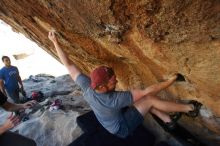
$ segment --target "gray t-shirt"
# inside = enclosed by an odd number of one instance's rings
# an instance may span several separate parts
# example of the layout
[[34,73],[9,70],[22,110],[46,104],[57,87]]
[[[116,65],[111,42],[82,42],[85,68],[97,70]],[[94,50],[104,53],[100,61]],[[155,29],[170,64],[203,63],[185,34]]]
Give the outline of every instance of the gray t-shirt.
[[76,82],[82,89],[84,93],[83,95],[85,100],[87,101],[94,112],[98,120],[102,125],[105,129],[106,128],[109,132],[114,134],[118,132],[120,125],[120,123],[123,119],[121,111],[121,108],[131,105],[133,101],[132,95],[130,91],[114,91],[106,93],[98,93],[93,90],[90,86],[91,81],[89,77],[83,74],[81,74],[77,77]]

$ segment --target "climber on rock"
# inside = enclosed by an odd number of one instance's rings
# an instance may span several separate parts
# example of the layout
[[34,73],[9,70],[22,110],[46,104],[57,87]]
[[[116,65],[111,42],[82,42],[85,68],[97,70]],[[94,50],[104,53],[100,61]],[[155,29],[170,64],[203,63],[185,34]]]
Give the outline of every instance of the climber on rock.
[[[183,103],[178,103],[167,101],[162,100],[156,95],[162,90],[168,87],[175,81],[177,77],[176,75],[172,76],[169,80],[156,84],[150,86],[144,89],[132,89],[129,91],[115,91],[115,89],[117,82],[116,76],[112,68],[105,66],[101,66],[92,71],[89,77],[81,72],[76,65],[71,62],[66,55],[59,45],[56,37],[55,32],[49,32],[48,37],[53,43],[61,61],[65,66],[68,70],[70,75],[75,82],[80,86],[84,93],[84,98],[89,104],[102,126],[111,133],[119,137],[124,138],[131,134],[137,126],[141,124],[144,120],[144,116],[148,113],[154,114],[161,119],[165,123],[172,123],[172,120],[168,113],[173,112],[182,112],[187,114],[188,116],[195,117],[198,115],[201,104],[195,101],[191,101],[189,104]],[[126,110],[121,110],[127,107]]]
[[[20,121],[20,117],[18,116],[13,115],[13,112],[4,123],[0,127],[0,146],[36,146],[36,143],[32,140],[25,137],[9,131],[9,130],[17,125]],[[0,90],[0,107],[1,107],[8,111],[14,112],[25,109],[30,108],[35,105],[36,102],[34,101],[30,101],[23,104],[16,104],[8,102],[7,103],[7,98]]]

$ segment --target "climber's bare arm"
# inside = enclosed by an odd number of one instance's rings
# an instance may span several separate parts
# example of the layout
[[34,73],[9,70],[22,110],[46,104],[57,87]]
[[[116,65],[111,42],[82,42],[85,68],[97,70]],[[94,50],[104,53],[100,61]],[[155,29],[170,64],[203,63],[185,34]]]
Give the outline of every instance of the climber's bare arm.
[[54,45],[59,57],[61,61],[68,70],[70,75],[74,81],[76,80],[77,76],[81,73],[80,71],[75,64],[71,63],[70,62],[70,61],[62,49],[61,49],[56,37],[55,33],[53,32],[49,32],[48,38],[52,41]]
[[6,94],[6,93],[4,85],[4,82],[1,78],[0,80],[0,89],[5,96]]
[[155,95],[157,94],[162,90],[168,87],[176,80],[177,76],[175,74],[174,76],[169,79],[169,80],[155,84],[148,87],[143,90],[139,89],[135,89],[131,90],[132,96],[133,96],[133,100],[134,102],[142,98],[143,97],[150,95]]

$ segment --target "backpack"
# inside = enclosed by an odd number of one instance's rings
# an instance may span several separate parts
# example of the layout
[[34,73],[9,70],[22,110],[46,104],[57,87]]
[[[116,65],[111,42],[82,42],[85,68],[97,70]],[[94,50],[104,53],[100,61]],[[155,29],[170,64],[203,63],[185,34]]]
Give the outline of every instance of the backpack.
[[31,94],[30,100],[31,99],[32,100],[36,100],[38,102],[42,101],[44,97],[44,94],[40,91],[33,91]]

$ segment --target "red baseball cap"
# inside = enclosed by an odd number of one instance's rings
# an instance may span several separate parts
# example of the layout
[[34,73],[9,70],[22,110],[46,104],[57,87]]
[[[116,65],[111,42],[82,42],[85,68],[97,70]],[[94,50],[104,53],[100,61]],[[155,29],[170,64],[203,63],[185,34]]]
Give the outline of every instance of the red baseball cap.
[[105,66],[101,66],[92,71],[90,75],[91,83],[91,88],[95,89],[98,86],[108,82],[110,78],[114,75],[114,72],[112,68]]

